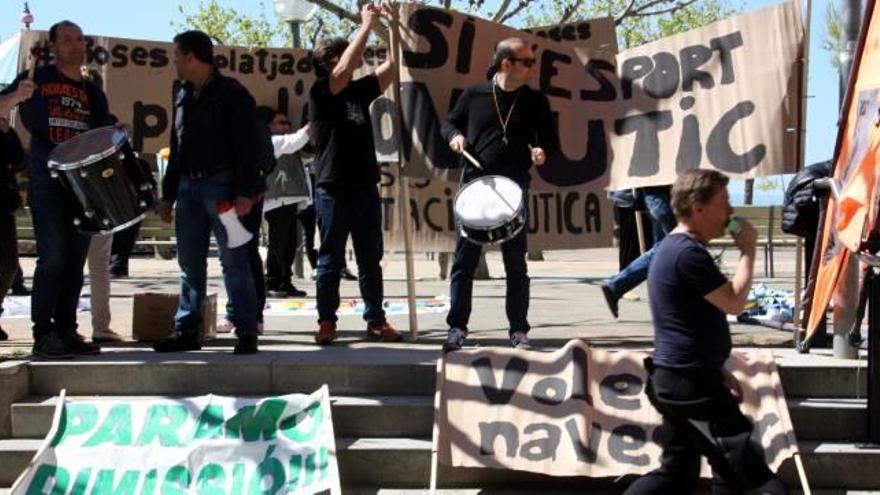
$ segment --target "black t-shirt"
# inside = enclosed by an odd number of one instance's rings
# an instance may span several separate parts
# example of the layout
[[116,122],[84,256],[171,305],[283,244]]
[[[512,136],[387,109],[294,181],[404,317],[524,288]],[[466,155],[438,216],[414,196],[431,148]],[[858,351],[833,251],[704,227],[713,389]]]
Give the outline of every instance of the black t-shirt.
[[651,263],[648,278],[648,287],[655,339],[654,364],[662,367],[697,371],[720,368],[730,355],[731,341],[726,315],[703,297],[727,282],[704,246],[690,235],[683,233],[675,233],[666,236],[658,246]]
[[374,185],[379,182],[379,169],[375,154],[372,125],[369,110],[370,103],[381,94],[377,76],[370,75],[350,82],[341,92],[335,95],[330,93],[329,78],[322,78],[315,82],[310,91],[309,114],[316,150],[314,161],[316,169],[316,181],[318,185],[328,185],[345,188],[350,188]]
[[[505,91],[495,85],[494,80],[466,88],[459,97],[442,127],[443,136],[448,142],[457,134],[463,134],[484,169],[479,170],[468,164],[463,175],[464,181],[469,181],[483,175],[492,174],[503,175],[527,188],[530,179],[529,170],[532,164],[530,146],[543,148],[548,157],[559,147],[548,99],[545,95],[525,85],[513,91]],[[501,120],[506,121],[506,133]]]

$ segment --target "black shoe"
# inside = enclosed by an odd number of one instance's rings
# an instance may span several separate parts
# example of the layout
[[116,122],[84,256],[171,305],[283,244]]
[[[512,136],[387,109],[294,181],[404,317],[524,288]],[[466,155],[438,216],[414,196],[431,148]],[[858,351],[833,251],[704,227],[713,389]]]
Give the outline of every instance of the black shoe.
[[443,346],[443,353],[446,353],[460,350],[462,347],[465,339],[467,335],[467,331],[457,327],[453,327],[448,330],[448,334]]
[[74,352],[60,339],[53,333],[37,338],[32,349],[32,354],[37,357],[50,360],[71,359],[74,357]]
[[84,337],[75,332],[67,335],[61,335],[60,338],[69,349],[78,355],[96,355],[101,353],[101,348],[96,344],[87,342]]
[[16,296],[30,296],[32,292],[30,289],[23,285],[19,286],[13,286],[10,291],[10,294]]
[[155,352],[172,352],[195,351],[200,350],[202,346],[200,337],[198,333],[188,332],[174,331],[170,336],[154,343],[153,348]]
[[128,276],[129,276],[127,271],[119,270],[112,270],[111,268],[110,273],[110,278],[115,280],[118,279],[128,278]]
[[353,281],[358,280],[358,276],[352,273],[348,268],[349,267],[346,267],[341,270],[340,274],[340,278],[349,281]]
[[610,287],[606,284],[602,284],[601,287],[606,303],[610,311],[616,320],[618,317],[618,300],[613,293]]
[[8,335],[1,327],[0,329],[0,341],[4,341],[8,340]]
[[234,348],[234,354],[253,354],[258,352],[258,338],[255,334],[254,336],[250,336],[240,337]]
[[283,298],[294,297],[304,297],[308,294],[305,291],[298,289],[291,284],[288,284],[277,288],[267,289],[267,294],[271,297]]

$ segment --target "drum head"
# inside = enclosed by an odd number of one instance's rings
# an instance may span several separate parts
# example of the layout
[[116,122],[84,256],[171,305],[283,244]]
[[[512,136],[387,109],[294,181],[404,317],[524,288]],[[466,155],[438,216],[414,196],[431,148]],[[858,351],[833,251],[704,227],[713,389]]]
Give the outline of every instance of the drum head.
[[459,221],[468,226],[478,228],[491,228],[502,224],[508,221],[516,215],[522,207],[523,195],[522,190],[518,184],[512,180],[502,176],[485,176],[470,182],[461,188],[455,200],[454,211]]
[[49,168],[57,170],[66,170],[78,168],[93,163],[113,154],[122,147],[128,137],[124,129],[113,126],[107,126],[82,133],[54,148],[50,154],[48,164]]

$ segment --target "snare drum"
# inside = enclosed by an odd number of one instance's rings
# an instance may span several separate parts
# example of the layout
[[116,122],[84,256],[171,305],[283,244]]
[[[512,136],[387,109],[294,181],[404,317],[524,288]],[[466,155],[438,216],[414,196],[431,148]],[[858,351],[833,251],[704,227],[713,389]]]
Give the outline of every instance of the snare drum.
[[154,186],[141,169],[128,142],[127,132],[120,128],[109,126],[85,132],[59,145],[50,153],[48,164],[53,177],[58,177],[76,200],[79,210],[74,215],[74,222],[82,233],[89,234],[105,234],[122,230],[135,224],[145,217],[145,213],[154,203]]
[[517,183],[506,177],[495,175],[489,175],[474,180],[462,186],[454,200],[454,214],[462,237],[477,243],[502,243],[515,237],[525,225],[526,217],[523,191]]

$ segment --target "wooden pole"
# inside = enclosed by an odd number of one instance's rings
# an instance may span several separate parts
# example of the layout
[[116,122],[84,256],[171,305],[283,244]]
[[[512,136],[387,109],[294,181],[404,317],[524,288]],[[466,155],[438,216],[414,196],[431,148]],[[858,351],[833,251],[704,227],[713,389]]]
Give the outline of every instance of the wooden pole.
[[[810,46],[811,19],[812,9],[812,0],[807,0],[805,13],[804,54],[803,58],[799,91],[799,103],[801,110],[797,129],[798,147],[798,155],[797,166],[798,170],[802,170],[805,166],[806,122],[807,114],[807,92]],[[796,333],[800,331],[802,305],[803,267],[803,255],[804,249],[802,237],[797,237],[795,248],[795,268],[793,324]],[[796,462],[800,461],[800,457],[796,457]],[[797,337],[794,341],[797,345]]]
[[390,47],[393,58],[393,77],[392,88],[395,111],[393,121],[397,137],[399,203],[399,213],[404,235],[404,242],[407,288],[407,298],[411,341],[418,341],[418,323],[416,309],[416,291],[414,269],[412,227],[409,211],[410,205],[410,194],[408,183],[403,176],[404,164],[404,156],[401,149],[403,127],[401,121],[402,114],[401,101],[400,70],[400,46],[399,9],[397,3],[393,1],[391,5],[394,10],[390,24]]
[[[644,225],[642,214],[642,212],[637,209],[634,209],[634,215],[636,223],[637,234],[640,252],[640,254],[644,254],[646,250],[646,245]],[[635,189],[632,189],[634,198],[637,193]]]

